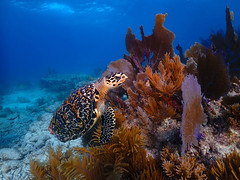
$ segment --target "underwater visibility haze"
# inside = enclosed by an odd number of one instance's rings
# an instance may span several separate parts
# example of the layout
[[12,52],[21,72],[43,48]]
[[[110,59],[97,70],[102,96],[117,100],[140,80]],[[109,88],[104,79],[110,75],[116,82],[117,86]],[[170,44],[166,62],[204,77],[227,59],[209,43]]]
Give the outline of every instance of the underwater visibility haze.
[[240,0],[180,0],[137,0],[98,0],[94,1],[66,0],[0,0],[0,174],[0,179],[122,179],[229,179],[240,179],[240,29]]
[[179,42],[185,51],[196,41],[200,38],[207,38],[212,31],[225,30],[225,23],[224,21],[226,5],[230,6],[234,13],[234,19],[233,23],[238,28],[239,14],[237,11],[239,7],[239,2],[235,1],[214,1],[210,3],[207,1],[173,1],[175,0],[167,1],[162,0],[154,1],[130,1],[126,0],[120,1],[80,1],[76,0],[64,1],[36,1],[2,0],[0,3],[1,40],[1,72],[8,82],[7,78],[16,79],[35,79],[41,77],[46,73],[48,68],[54,68],[57,72],[68,73],[91,72],[96,68],[106,68],[109,62],[121,58],[126,51],[124,39],[128,26],[132,28],[134,33],[139,37],[138,31],[140,25],[143,25],[146,35],[151,34],[154,23],[154,18],[157,13],[168,13],[167,21],[165,22],[165,26],[175,33],[176,37],[174,43],[174,48]]

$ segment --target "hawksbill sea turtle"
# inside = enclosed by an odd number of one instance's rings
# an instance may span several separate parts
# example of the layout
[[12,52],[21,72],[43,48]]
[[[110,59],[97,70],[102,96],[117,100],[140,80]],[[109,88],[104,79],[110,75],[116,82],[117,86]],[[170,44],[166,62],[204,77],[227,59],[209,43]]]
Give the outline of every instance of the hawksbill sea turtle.
[[102,127],[99,143],[103,144],[109,141],[113,135],[113,131],[115,124],[115,116],[113,108],[105,103],[105,97],[109,89],[113,88],[118,87],[128,78],[124,73],[114,73],[104,77],[95,83],[84,86],[79,88],[72,93],[62,104],[58,109],[54,115],[51,121],[48,129],[50,133],[55,135],[60,141],[65,142],[69,140],[73,140],[78,138],[83,135],[89,130],[90,130],[97,121],[97,120],[101,119],[101,123]]

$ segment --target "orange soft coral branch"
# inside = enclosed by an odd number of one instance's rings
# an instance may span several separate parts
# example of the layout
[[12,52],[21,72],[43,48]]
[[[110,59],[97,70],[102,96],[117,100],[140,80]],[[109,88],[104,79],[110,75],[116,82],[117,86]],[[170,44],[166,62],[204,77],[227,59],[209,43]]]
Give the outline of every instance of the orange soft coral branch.
[[173,108],[174,107],[169,106],[161,101],[156,101],[156,99],[152,97],[149,97],[146,101],[146,103],[144,109],[150,116],[152,120],[156,121],[156,123],[159,122],[159,119],[164,119],[169,117],[169,116],[173,117],[177,114],[176,113]]
[[144,113],[148,115],[148,116],[154,123],[158,124],[164,119],[170,117],[176,117],[176,112],[172,104],[168,102],[171,101],[171,96],[180,91],[181,86],[184,76],[183,70],[184,66],[182,65],[178,56],[174,56],[172,60],[169,54],[166,54],[164,59],[160,63],[158,67],[158,71],[154,72],[151,67],[147,67],[145,73],[138,73],[136,81],[133,82],[135,89],[128,88],[128,94],[129,98],[128,101],[130,104],[128,111],[130,115],[131,119],[138,119],[137,122],[141,122],[140,124],[147,124],[142,122],[147,118],[143,118],[139,115],[143,113],[139,111],[145,111]]
[[141,127],[141,130],[148,140],[146,145],[151,146],[155,143],[151,141],[159,136],[158,132],[159,125],[167,118],[176,118],[180,116],[177,112],[182,110],[180,102],[177,95],[180,91],[181,86],[184,76],[183,70],[185,65],[182,65],[178,56],[171,58],[169,54],[165,54],[165,58],[161,61],[157,67],[158,69],[155,70],[150,67],[146,67],[146,71],[143,73],[138,73],[137,76],[136,81],[133,82],[134,87],[132,89],[128,88],[128,98],[127,103],[129,104],[129,108],[127,110],[128,117],[127,118],[127,122],[132,126],[137,126]]
[[136,82],[134,82],[134,85],[135,87],[138,91],[141,96],[146,96],[149,92],[150,94],[150,91],[148,87],[147,87],[145,82],[141,79],[140,79]]
[[147,103],[144,108],[144,109],[148,114],[152,116],[156,116],[158,112],[158,108],[156,107],[158,107],[158,103],[156,101],[153,97],[148,97],[147,102]]
[[160,97],[165,95],[170,96],[171,96],[178,90],[180,90],[182,82],[184,78],[184,75],[183,70],[184,66],[180,61],[180,60],[179,56],[174,56],[173,59],[170,59],[170,55],[166,52],[164,60],[159,63],[158,68],[158,72],[153,73],[152,69],[149,67],[146,68],[146,74],[150,82],[151,86],[159,91],[159,93]]
[[127,91],[129,98],[130,105],[133,107],[136,107],[137,106],[138,98],[138,94],[134,92],[133,91],[132,89],[128,88]]

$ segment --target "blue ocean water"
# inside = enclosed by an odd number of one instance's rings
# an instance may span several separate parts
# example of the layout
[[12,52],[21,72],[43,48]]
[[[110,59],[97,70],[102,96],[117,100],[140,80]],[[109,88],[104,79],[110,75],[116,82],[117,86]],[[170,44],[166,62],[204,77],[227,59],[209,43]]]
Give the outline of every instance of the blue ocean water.
[[[154,26],[156,13],[169,13],[163,26],[175,33],[174,48],[178,43],[183,47],[183,51],[187,50],[190,46],[201,39],[207,39],[211,32],[215,32],[219,30],[225,31],[225,9],[227,5],[234,11],[234,16],[233,27],[239,27],[240,16],[239,12],[240,4],[239,0],[232,0],[210,1],[184,0],[180,1],[174,0],[155,0],[151,1],[143,0],[135,0],[131,1],[127,0],[116,1],[100,0],[93,1],[63,0],[0,0],[0,6],[0,102],[0,122],[2,141],[2,147],[7,146],[6,141],[10,144],[22,136],[27,130],[29,124],[37,119],[41,110],[40,107],[36,113],[34,110],[38,105],[42,98],[50,98],[47,105],[53,104],[56,100],[54,101],[51,94],[46,95],[35,88],[40,79],[50,72],[56,72],[60,74],[78,74],[99,75],[105,70],[109,63],[123,57],[124,53],[127,53],[125,45],[125,37],[129,26],[138,39],[140,39],[140,33],[139,26],[143,24],[145,35],[150,35]],[[31,116],[27,117],[24,114],[31,112]],[[1,96],[8,92],[10,96]],[[64,97],[70,92],[66,90],[66,94],[61,96]],[[33,95],[26,90],[34,91]],[[20,127],[18,121],[22,121]],[[19,92],[15,90],[23,90]]]
[[225,9],[227,4],[234,12],[234,17],[233,26],[239,27],[240,16],[239,12],[240,4],[239,0],[215,0],[211,1],[203,0],[184,0],[180,1],[174,0],[155,0],[151,1],[143,0],[135,0],[131,1],[127,0],[116,1],[100,0],[92,1],[68,0],[1,0],[0,5],[0,43],[1,79],[7,82],[15,80],[20,80],[37,79],[43,76],[50,67],[60,73],[93,73],[94,69],[105,69],[109,62],[122,58],[124,53],[126,53],[125,44],[125,37],[128,27],[131,27],[136,36],[140,38],[139,26],[143,24],[146,36],[150,34],[154,25],[155,15],[158,13],[168,13],[164,26],[174,32],[176,36],[174,43],[174,47],[179,43],[183,47],[184,51],[201,38],[207,38],[212,31],[216,31],[220,29],[225,30]]
[[[42,159],[48,146],[57,147],[59,144],[66,148],[72,147],[81,144],[81,140],[64,144],[57,140],[48,130],[49,124],[56,110],[75,87],[94,82],[108,66],[110,62],[122,58],[127,51],[125,45],[125,37],[129,26],[138,39],[142,39],[139,28],[142,24],[146,35],[151,35],[155,20],[155,15],[159,13],[168,14],[163,25],[176,35],[173,44],[175,53],[179,53],[176,49],[177,44],[181,45],[183,52],[196,42],[202,42],[210,37],[211,33],[219,31],[225,32],[226,24],[225,11],[227,5],[234,14],[233,27],[240,35],[240,0],[150,0],[97,0],[93,1],[87,0],[0,0],[0,179],[25,179],[29,168],[29,156],[36,157]],[[11,165],[11,160],[18,160],[18,165]],[[17,167],[19,171],[14,172]]]

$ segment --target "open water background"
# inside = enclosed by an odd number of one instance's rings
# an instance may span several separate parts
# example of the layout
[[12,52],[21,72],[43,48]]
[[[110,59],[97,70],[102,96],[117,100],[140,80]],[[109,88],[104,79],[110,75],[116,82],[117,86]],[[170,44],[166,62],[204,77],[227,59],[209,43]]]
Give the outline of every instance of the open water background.
[[176,36],[174,43],[174,48],[179,43],[183,47],[184,51],[201,38],[207,39],[211,32],[215,32],[221,29],[225,32],[225,9],[227,4],[234,13],[234,18],[233,25],[239,29],[240,16],[239,12],[240,6],[240,0],[214,0],[210,1],[206,0],[154,0],[150,1],[144,0],[116,0],[112,1],[108,0],[85,1],[77,0],[0,0],[0,81],[5,82],[32,80],[37,80],[46,74],[50,69],[60,73],[84,73],[95,74],[99,73],[105,69],[109,62],[122,58],[124,53],[127,53],[125,47],[125,36],[127,32],[127,28],[131,27],[136,36],[140,38],[139,26],[143,24],[146,35],[152,34],[156,13],[168,13],[164,26],[174,32]]

